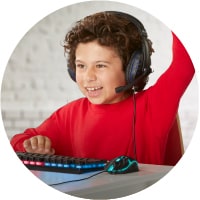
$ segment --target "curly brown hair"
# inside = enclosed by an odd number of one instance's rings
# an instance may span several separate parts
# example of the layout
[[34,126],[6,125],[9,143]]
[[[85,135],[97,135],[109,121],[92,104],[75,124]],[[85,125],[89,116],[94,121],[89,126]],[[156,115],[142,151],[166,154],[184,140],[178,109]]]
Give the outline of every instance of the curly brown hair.
[[[117,52],[120,57],[122,61],[124,72],[126,69],[132,54],[134,51],[142,49],[142,37],[139,31],[137,26],[126,17],[122,15],[118,15],[113,12],[105,11],[88,16],[79,21],[76,22],[74,27],[66,34],[64,42],[64,52],[68,54],[68,67],[75,72],[75,54],[78,43],[85,43],[90,42],[96,40],[100,45],[105,46],[111,47]],[[140,82],[139,90],[142,90],[146,84],[148,77],[144,77]],[[151,41],[148,39],[150,53],[154,52]]]

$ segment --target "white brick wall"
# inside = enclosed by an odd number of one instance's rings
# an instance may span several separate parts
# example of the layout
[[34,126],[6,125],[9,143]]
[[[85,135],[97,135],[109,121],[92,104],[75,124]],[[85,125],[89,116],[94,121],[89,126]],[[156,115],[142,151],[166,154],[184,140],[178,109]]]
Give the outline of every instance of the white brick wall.
[[[89,14],[108,9],[131,12],[135,16],[139,18],[144,24],[148,33],[154,44],[155,53],[152,58],[152,65],[155,72],[151,75],[149,85],[153,84],[170,63],[171,55],[171,35],[169,29],[165,26],[157,19],[139,10],[124,4],[109,2],[100,2],[90,1],[66,7],[55,12],[49,15],[36,24],[32,29],[27,32],[14,50],[7,65],[3,78],[1,99],[2,113],[5,129],[9,138],[29,127],[34,127],[38,125],[55,110],[66,103],[81,96],[76,84],[71,81],[67,73],[66,65],[66,61],[64,57],[63,49],[60,43],[64,38],[66,32],[73,22]],[[183,99],[180,108],[180,115],[183,132],[185,147],[187,147],[193,133],[196,124],[198,99],[197,98],[197,81],[194,79]]]

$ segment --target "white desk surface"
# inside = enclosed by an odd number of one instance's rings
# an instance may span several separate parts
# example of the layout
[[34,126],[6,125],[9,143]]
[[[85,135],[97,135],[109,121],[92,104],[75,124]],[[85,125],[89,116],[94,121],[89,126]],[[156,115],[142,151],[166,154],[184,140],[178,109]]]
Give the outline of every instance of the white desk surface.
[[151,165],[143,164],[139,164],[139,172],[128,173],[126,174],[112,175],[105,172],[91,178],[84,180],[74,182],[66,183],[61,183],[72,180],[81,179],[93,175],[99,172],[95,172],[80,174],[70,174],[53,172],[41,171],[36,171],[32,170],[32,173],[44,182],[49,185],[59,183],[63,184],[56,185],[50,186],[62,192],[75,196],[83,198],[96,199],[105,199],[118,198],[130,195],[140,191],[150,186],[156,182],[169,172],[172,168],[172,166]]

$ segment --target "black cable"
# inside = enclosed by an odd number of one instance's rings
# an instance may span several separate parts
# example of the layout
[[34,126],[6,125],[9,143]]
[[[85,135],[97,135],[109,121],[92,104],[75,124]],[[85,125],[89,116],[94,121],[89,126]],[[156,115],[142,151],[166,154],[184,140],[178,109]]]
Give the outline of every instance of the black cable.
[[136,144],[136,133],[135,129],[136,115],[136,100],[134,88],[133,89],[133,107],[134,105],[133,112],[133,124],[131,125],[133,125],[132,129],[133,133],[133,147],[135,160],[137,160]]
[[106,172],[104,170],[100,172],[99,172],[88,177],[87,177],[80,179],[73,180],[61,182],[59,183],[49,184],[49,186],[54,186],[67,183],[79,181],[85,180],[91,178],[104,172]]

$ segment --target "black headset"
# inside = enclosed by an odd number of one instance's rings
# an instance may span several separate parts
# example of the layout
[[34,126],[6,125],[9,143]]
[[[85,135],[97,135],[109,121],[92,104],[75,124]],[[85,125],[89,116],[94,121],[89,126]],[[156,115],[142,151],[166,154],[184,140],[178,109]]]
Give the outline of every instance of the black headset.
[[[114,14],[125,17],[132,23],[136,26],[141,36],[142,40],[142,46],[141,50],[137,50],[132,53],[130,60],[126,69],[125,75],[126,81],[126,85],[115,88],[116,93],[118,93],[129,90],[129,89],[134,88],[141,79],[148,76],[152,71],[150,67],[151,63],[151,53],[147,37],[147,33],[142,23],[136,18],[129,14],[121,12],[115,11],[105,11],[108,13]],[[68,70],[69,74],[73,81],[76,81],[76,75],[75,71],[68,67]],[[137,91],[137,87],[135,90]]]

